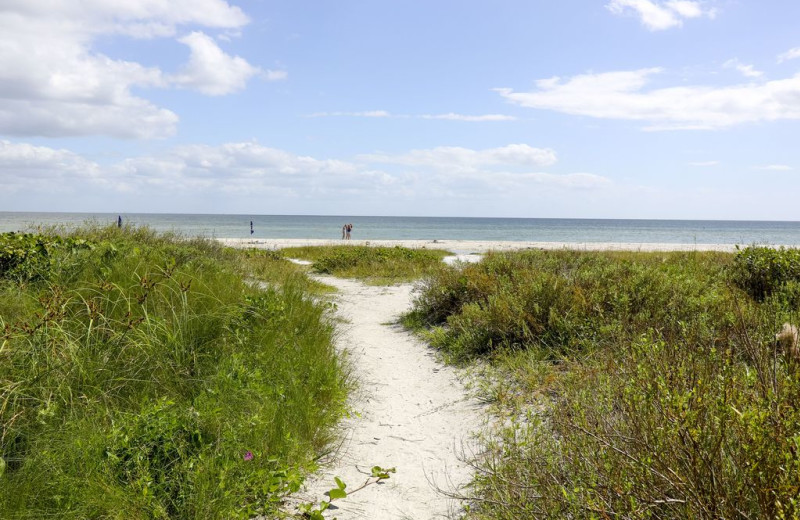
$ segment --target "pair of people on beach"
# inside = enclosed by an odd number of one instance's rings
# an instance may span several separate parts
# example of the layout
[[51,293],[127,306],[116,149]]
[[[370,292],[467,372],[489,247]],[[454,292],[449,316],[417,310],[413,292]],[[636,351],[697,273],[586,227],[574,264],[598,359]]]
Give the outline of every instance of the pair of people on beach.
[[351,238],[351,233],[353,226],[351,223],[349,223],[342,226],[342,239],[345,240],[350,240]]

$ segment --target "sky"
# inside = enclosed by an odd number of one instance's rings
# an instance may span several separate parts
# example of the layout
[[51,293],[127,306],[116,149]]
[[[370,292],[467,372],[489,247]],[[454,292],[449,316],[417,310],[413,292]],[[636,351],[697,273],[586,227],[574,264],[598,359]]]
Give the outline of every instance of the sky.
[[0,211],[271,214],[764,220],[800,220],[800,3],[796,0],[229,0],[0,0]]

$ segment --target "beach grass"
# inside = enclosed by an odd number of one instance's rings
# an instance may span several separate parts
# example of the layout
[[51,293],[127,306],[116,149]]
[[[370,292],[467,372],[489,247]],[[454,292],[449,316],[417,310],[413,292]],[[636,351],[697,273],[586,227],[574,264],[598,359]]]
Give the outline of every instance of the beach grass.
[[476,361],[488,361],[476,386],[502,420],[484,439],[486,450],[471,460],[477,473],[469,519],[564,518],[798,518],[800,512],[800,359],[795,340],[775,342],[784,322],[800,324],[797,252],[753,247],[734,253],[635,253],[540,251],[490,254],[479,264],[440,268],[422,282],[414,307],[404,322],[424,330],[432,343],[454,362],[475,366]]
[[398,246],[394,247],[385,247],[361,245],[338,245],[332,246],[295,247],[282,249],[281,253],[286,257],[311,261],[313,271],[322,274],[328,274],[346,278],[355,278],[373,285],[388,285],[416,280],[434,271],[450,253],[444,250],[419,248],[415,249]]
[[193,518],[251,518],[258,514],[276,517],[284,496],[296,490],[335,434],[333,429],[344,412],[348,381],[347,369],[333,349],[333,329],[323,306],[308,296],[309,282],[283,261],[225,249],[213,241],[161,235],[144,228],[94,226],[64,233],[0,234],[0,510],[4,518]]

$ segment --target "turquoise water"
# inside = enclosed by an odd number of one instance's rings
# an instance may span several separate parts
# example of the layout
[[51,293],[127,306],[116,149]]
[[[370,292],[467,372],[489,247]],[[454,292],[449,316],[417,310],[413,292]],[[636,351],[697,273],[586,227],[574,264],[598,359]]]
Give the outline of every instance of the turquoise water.
[[[338,216],[221,215],[155,214],[121,214],[125,223],[149,226],[159,231],[175,231],[185,235],[221,238],[302,238],[341,239],[341,229],[344,223],[353,223],[352,239],[441,239],[568,242],[674,243],[687,244],[760,244],[800,246],[800,222],[753,221],[650,220],[572,219],[520,219],[498,218]],[[88,221],[112,224],[116,222],[117,214],[0,212],[0,232],[32,230],[39,225],[62,225],[76,226]],[[254,233],[250,235],[250,220],[254,224]]]

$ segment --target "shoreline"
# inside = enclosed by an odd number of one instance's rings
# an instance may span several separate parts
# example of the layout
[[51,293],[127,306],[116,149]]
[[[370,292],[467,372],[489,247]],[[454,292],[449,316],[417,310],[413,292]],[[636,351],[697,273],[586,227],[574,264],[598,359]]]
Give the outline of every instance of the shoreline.
[[227,246],[240,248],[281,249],[291,247],[349,245],[361,245],[391,247],[399,246],[411,248],[443,249],[458,254],[481,254],[491,251],[510,251],[532,249],[556,250],[605,251],[677,252],[682,251],[688,252],[698,251],[734,252],[737,246],[733,244],[695,244],[673,243],[635,243],[613,242],[554,242],[518,241],[449,240],[354,240],[346,241],[339,239],[313,239],[279,238],[270,239],[256,238],[219,238],[215,240]]

